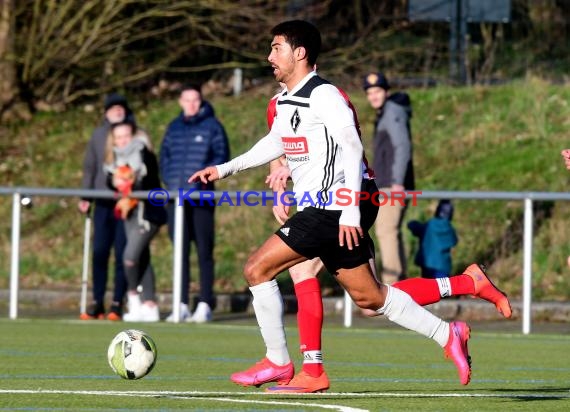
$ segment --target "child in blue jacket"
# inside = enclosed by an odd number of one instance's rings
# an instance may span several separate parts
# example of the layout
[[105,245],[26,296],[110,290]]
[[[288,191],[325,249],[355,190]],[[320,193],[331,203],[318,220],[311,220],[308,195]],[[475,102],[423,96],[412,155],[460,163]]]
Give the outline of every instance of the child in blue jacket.
[[450,200],[443,200],[439,201],[434,217],[430,219],[425,223],[417,221],[412,221],[408,223],[408,227],[414,236],[419,237],[419,248],[415,258],[415,264],[421,267],[422,277],[429,278],[447,277],[451,272],[452,265],[451,260],[451,249],[458,244],[458,238],[455,230],[451,222],[453,214],[453,206]]

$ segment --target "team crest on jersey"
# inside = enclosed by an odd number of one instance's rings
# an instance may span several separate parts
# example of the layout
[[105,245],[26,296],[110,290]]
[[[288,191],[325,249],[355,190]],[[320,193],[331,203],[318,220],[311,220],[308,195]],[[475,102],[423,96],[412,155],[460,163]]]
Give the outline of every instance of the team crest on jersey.
[[284,150],[287,155],[300,155],[308,153],[308,148],[307,139],[304,137],[282,137],[282,141]]
[[294,132],[296,133],[299,126],[301,122],[301,119],[299,113],[297,108],[290,119],[291,126]]

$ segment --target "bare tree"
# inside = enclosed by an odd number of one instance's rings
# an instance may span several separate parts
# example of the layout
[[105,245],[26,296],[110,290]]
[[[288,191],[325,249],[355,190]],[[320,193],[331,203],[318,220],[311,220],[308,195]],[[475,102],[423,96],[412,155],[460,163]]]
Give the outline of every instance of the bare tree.
[[16,65],[14,51],[14,35],[15,15],[14,0],[0,0],[0,121],[15,118],[21,118],[26,119],[30,117],[30,113],[26,105],[20,101],[18,83],[16,72]]
[[285,15],[287,1],[267,2],[256,0],[196,0],[188,1],[166,0],[104,0],[18,0],[16,14],[16,49],[24,51],[15,58],[21,73],[21,81],[34,97],[34,103],[53,108],[75,102],[87,96],[98,95],[106,91],[140,83],[166,72],[193,72],[232,67],[259,67],[263,60],[259,45],[266,44],[267,31],[277,19]]
[[[436,73],[447,66],[447,26],[407,21],[407,1],[341,0],[123,0],[0,0],[0,115],[15,111],[19,96],[25,96],[30,107],[45,109],[59,109],[113,90],[129,88],[149,88],[161,79],[179,78],[189,75],[205,79],[224,70],[239,67],[260,73],[260,68],[267,66],[268,31],[276,22],[291,18],[305,18],[317,24],[323,34],[322,68],[328,77],[350,81],[356,73],[379,69],[408,76],[421,75],[430,70]],[[570,9],[563,0],[513,0],[513,13],[523,19],[530,30],[519,33],[523,38],[530,32],[544,37],[547,49],[560,50],[558,38],[566,39],[564,20]],[[494,26],[480,26],[483,47],[471,62],[478,79],[490,79],[495,70],[494,66],[501,57],[500,48],[513,35]],[[555,18],[563,22],[554,29],[544,23]]]

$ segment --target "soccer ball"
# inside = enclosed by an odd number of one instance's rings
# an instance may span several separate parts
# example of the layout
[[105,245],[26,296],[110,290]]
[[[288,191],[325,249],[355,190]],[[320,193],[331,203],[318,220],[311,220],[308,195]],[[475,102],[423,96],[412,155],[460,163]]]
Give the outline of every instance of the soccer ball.
[[157,352],[156,345],[150,336],[144,332],[139,330],[129,329],[124,330],[117,334],[111,342],[108,348],[108,361],[110,366],[116,374],[125,379],[139,379],[147,375],[154,367],[157,357]]

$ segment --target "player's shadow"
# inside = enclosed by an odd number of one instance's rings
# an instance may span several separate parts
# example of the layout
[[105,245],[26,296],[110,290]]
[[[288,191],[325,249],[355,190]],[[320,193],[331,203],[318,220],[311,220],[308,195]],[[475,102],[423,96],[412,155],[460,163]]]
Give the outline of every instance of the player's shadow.
[[[497,393],[505,393],[505,398],[509,398],[513,400],[522,402],[537,401],[565,400],[568,399],[568,392],[570,391],[570,387],[542,387],[532,390],[527,388],[513,389],[508,388],[500,389],[491,389],[490,392]],[[515,394],[511,398],[507,394]],[[517,394],[522,393],[524,394]]]

